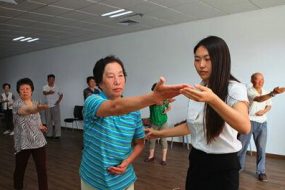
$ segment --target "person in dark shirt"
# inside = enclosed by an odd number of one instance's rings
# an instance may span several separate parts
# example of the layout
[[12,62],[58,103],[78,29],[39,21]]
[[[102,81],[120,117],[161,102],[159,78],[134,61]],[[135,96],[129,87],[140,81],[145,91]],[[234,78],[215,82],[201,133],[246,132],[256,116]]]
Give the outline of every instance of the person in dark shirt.
[[86,81],[88,85],[89,86],[85,89],[84,90],[83,92],[84,100],[85,101],[87,97],[93,94],[98,94],[99,92],[99,91],[96,87],[96,83],[94,77],[92,76],[88,76],[90,77],[87,77]]

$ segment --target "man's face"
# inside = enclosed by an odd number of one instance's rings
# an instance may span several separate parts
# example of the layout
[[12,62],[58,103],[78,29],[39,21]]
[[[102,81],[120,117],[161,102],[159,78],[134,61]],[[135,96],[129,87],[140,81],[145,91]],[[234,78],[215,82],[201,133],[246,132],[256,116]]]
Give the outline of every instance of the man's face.
[[50,86],[54,86],[55,78],[53,77],[49,77],[48,80],[48,85]]
[[253,87],[259,89],[263,87],[264,83],[264,78],[262,74],[256,74],[252,81]]

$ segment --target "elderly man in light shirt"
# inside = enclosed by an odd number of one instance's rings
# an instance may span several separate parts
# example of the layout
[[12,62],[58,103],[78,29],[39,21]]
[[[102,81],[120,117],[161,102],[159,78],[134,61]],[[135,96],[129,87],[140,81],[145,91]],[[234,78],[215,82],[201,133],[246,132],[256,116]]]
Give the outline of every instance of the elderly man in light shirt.
[[265,172],[266,151],[265,151],[267,139],[267,114],[271,109],[271,98],[278,94],[283,93],[285,90],[284,86],[283,88],[278,87],[274,88],[271,92],[267,92],[267,91],[263,89],[264,82],[264,78],[262,73],[254,73],[251,77],[251,82],[253,86],[248,89],[248,97],[250,102],[249,113],[251,124],[251,133],[244,135],[240,134],[238,138],[242,143],[243,146],[238,155],[240,160],[241,170],[243,170],[245,165],[245,161],[246,153],[252,134],[256,146],[257,152],[256,172],[258,180],[263,181],[268,181],[267,176]]
[[60,109],[60,103],[63,97],[63,93],[60,91],[59,87],[55,85],[55,75],[50,73],[47,77],[48,84],[43,87],[43,93],[46,99],[49,108],[47,109],[45,114],[46,118],[46,123],[48,130],[47,134],[47,138],[52,138],[59,139],[61,136],[61,128]]

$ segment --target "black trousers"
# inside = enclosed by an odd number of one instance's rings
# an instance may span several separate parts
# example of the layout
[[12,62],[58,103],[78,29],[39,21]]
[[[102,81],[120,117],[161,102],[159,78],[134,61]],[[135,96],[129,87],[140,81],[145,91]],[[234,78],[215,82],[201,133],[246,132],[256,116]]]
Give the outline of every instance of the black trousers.
[[192,149],[189,156],[189,160],[190,164],[187,175],[186,184],[186,190],[239,190],[239,173],[240,165],[238,160],[237,153],[221,154],[208,154],[202,151],[196,149],[192,147]]
[[6,130],[8,130],[12,131],[13,129],[13,116],[12,109],[7,109],[9,110],[3,110],[4,114],[5,114],[5,118]]
[[38,179],[38,184],[39,190],[48,190],[47,176],[46,165],[46,152],[45,147],[40,147],[42,148],[35,149],[31,149],[23,150],[17,153],[16,156],[16,165],[14,173],[14,188],[18,190],[24,189],[23,188],[23,183],[25,170],[30,156],[32,154],[36,167]]

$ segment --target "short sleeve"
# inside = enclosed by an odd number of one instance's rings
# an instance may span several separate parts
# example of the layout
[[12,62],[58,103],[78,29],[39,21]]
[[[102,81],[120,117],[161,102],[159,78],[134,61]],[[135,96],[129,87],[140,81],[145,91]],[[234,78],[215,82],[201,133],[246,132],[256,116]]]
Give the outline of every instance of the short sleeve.
[[140,112],[139,111],[135,112],[137,120],[136,118],[136,127],[134,137],[134,139],[140,139],[144,138],[145,134],[144,133],[144,129],[142,121]]
[[232,106],[238,102],[247,102],[249,101],[248,98],[246,86],[244,84],[233,81],[231,83],[230,81],[228,92],[227,104],[231,106]]
[[43,91],[47,91],[46,86],[47,85],[43,86]]
[[250,102],[254,102],[253,101],[256,96],[258,96],[258,94],[254,88],[248,88],[247,92],[248,98]]
[[18,114],[18,111],[20,107],[21,106],[19,101],[17,100],[16,100],[13,105],[12,111],[14,115]]
[[96,117],[96,114],[98,110],[102,103],[106,101],[106,99],[105,99],[99,95],[98,94],[94,94],[90,96],[89,96],[86,100],[84,104],[84,111],[83,109],[84,119],[85,117],[87,118],[92,117]]

